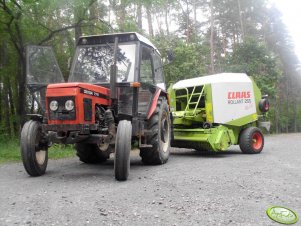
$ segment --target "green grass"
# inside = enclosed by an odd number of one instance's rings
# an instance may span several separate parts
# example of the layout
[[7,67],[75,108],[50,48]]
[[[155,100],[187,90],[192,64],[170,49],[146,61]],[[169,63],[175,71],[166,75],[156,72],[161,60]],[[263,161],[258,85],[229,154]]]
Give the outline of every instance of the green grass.
[[[11,140],[7,141],[1,140],[0,143],[0,164],[2,163],[15,162],[20,162],[21,160],[21,156],[20,149],[19,140],[15,139]],[[72,145],[61,145],[55,144],[48,150],[48,154],[50,159],[57,159],[73,157],[75,156],[75,151]]]

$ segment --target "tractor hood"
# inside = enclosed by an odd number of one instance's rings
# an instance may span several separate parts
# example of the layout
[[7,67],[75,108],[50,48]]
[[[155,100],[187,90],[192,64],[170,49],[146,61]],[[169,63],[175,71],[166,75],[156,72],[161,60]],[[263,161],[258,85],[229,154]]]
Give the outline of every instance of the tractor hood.
[[[109,97],[110,95],[110,90],[104,87],[91,84],[83,83],[58,83],[56,84],[50,84],[47,86],[47,90],[50,91],[55,90],[53,89],[61,91],[66,88],[80,88],[80,92],[88,95],[95,96],[104,96],[104,95]],[[48,93],[50,92],[46,92]]]

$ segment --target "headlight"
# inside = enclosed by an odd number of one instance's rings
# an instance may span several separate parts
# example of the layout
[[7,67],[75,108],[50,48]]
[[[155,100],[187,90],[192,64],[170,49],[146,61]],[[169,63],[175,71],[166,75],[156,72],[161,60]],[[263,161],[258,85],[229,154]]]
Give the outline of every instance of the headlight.
[[65,103],[65,109],[69,111],[73,110],[74,108],[74,101],[70,100],[67,100]]
[[54,100],[50,102],[49,107],[51,111],[56,111],[58,108],[58,101]]

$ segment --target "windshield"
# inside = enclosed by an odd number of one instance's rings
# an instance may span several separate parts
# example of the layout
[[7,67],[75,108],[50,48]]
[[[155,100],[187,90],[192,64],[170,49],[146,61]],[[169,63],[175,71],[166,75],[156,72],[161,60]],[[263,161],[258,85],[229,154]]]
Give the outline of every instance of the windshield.
[[[110,83],[110,67],[113,63],[113,58],[114,48],[113,44],[103,44],[105,45],[89,46],[79,46],[77,49],[76,58],[73,65],[69,79],[69,82],[101,83]],[[116,82],[134,82],[136,44],[119,44],[117,54],[117,65],[118,69]]]

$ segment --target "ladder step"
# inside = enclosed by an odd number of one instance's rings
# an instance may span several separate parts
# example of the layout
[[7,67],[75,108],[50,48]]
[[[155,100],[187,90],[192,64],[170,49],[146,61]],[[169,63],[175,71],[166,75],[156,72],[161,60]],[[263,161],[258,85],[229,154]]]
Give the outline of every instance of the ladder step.
[[189,105],[192,104],[197,104],[199,102],[190,102]]
[[193,93],[190,95],[194,96],[201,95],[203,93]]

